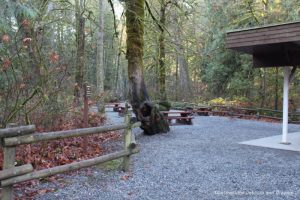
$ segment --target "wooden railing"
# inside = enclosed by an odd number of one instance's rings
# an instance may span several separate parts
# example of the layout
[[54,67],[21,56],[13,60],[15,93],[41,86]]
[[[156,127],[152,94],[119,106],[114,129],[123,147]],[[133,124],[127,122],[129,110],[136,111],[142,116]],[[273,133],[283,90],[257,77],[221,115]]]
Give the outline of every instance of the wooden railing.
[[[139,148],[137,147],[134,134],[132,133],[132,129],[141,125],[140,121],[133,124],[130,123],[131,113],[125,115],[125,122],[121,124],[101,127],[96,127],[54,132],[40,133],[35,133],[35,125],[15,127],[9,127],[5,129],[0,129],[0,138],[2,143],[4,158],[3,169],[0,173],[0,178],[2,190],[2,195],[1,199],[6,200],[13,200],[13,184],[19,183],[30,180],[48,177],[53,175],[96,165],[123,157],[123,171],[129,171],[130,161],[130,157],[131,155],[139,152]],[[122,130],[125,129],[125,145],[123,150],[94,158],[54,167],[36,171],[35,172],[31,164],[28,164],[20,166],[15,166],[16,146],[24,144],[28,144],[45,141],[56,140],[58,139],[104,133],[111,131]]]
[[[248,117],[265,118],[269,119],[278,120],[278,121],[282,120],[282,111],[275,110],[264,108],[248,108],[240,107],[229,105],[198,105],[193,103],[183,102],[172,102],[172,109],[179,110],[192,110],[196,113],[209,113],[206,115],[217,115],[235,117]],[[300,124],[300,113],[296,112],[289,112],[289,123],[293,123]]]

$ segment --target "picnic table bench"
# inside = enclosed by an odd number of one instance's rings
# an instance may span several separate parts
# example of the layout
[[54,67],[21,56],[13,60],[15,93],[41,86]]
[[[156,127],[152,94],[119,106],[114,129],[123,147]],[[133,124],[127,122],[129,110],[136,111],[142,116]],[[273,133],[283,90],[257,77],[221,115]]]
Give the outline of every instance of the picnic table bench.
[[192,125],[192,119],[195,118],[191,115],[193,114],[192,111],[164,111],[162,112],[166,120],[168,120],[170,126],[171,124],[172,126],[172,120],[175,119],[177,124],[185,124]]
[[[120,107],[116,108],[116,112],[118,112],[118,115],[122,117],[125,115],[126,111],[126,107],[124,106],[118,106]],[[131,107],[132,106],[128,106],[127,109],[130,109]]]
[[113,108],[114,113],[115,112],[118,112],[119,108],[121,105],[121,103],[111,103],[104,106],[107,108]]
[[196,107],[193,111],[193,112],[198,114],[200,116],[209,116],[210,112],[211,112],[211,108],[207,106],[203,106],[201,107]]

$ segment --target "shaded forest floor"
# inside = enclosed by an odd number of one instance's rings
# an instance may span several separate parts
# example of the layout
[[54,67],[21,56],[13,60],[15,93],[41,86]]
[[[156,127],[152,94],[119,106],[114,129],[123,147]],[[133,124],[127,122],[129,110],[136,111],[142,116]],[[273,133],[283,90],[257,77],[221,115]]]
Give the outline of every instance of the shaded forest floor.
[[[295,152],[263,148],[238,144],[243,141],[281,134],[281,124],[212,116],[208,117],[201,117],[197,116],[194,120],[194,126],[173,126],[169,133],[149,137],[142,134],[138,128],[135,132],[138,142],[141,146],[141,152],[133,156],[132,173],[125,173],[117,169],[120,161],[112,162],[107,165],[78,171],[69,175],[62,175],[54,181],[40,184],[35,187],[42,191],[39,195],[35,196],[36,199],[112,199],[116,200],[121,199],[218,199],[268,199],[272,200],[287,199],[297,199],[300,195],[300,154]],[[107,112],[110,120],[114,123],[121,123],[124,119],[117,116],[117,113]],[[122,147],[121,140],[112,142],[109,146],[113,144],[112,151]],[[290,132],[299,131],[300,125],[290,125]],[[46,189],[51,189],[52,192],[46,193]]]

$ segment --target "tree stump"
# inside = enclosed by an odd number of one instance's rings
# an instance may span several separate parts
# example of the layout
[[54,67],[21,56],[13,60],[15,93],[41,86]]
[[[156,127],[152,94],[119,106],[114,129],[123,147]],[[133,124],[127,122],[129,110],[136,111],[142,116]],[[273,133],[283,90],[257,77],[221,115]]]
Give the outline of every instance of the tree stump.
[[144,130],[144,134],[149,135],[153,135],[159,133],[166,133],[170,131],[169,125],[167,121],[164,117],[162,113],[161,114],[157,105],[154,105],[150,102],[143,102],[140,106],[136,113],[138,113],[137,117],[138,119],[142,124],[140,128]]

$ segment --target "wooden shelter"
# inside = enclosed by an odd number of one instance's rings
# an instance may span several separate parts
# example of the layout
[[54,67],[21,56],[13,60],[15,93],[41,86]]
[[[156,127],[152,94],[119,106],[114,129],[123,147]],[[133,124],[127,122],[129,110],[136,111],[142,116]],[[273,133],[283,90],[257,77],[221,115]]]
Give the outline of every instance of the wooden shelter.
[[295,67],[300,65],[300,22],[293,22],[291,23],[279,24],[247,29],[241,30],[236,30],[227,32],[226,47],[230,49],[252,55],[253,61],[253,66],[257,68],[260,67],[285,67],[284,74],[284,79],[283,112],[283,119],[282,142],[284,144],[290,144],[287,140],[288,126],[288,98],[289,78],[291,71],[289,67],[291,66]]

